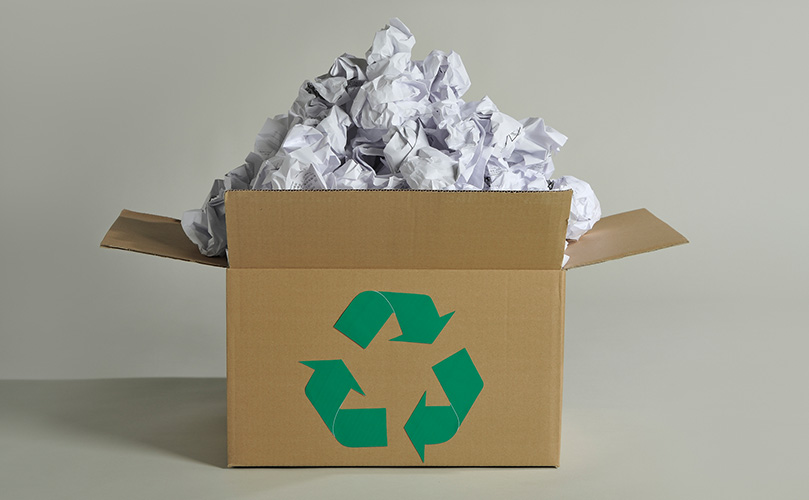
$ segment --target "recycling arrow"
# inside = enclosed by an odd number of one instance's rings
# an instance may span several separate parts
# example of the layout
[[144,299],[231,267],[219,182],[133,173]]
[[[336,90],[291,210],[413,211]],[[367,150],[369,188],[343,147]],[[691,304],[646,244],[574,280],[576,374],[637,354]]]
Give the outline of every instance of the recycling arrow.
[[374,291],[363,291],[355,297],[334,325],[334,327],[365,350],[392,314],[396,315],[402,334],[390,340],[392,341],[432,344],[455,312],[440,316],[432,300],[428,295],[418,294]]
[[434,365],[432,368],[449,401],[449,406],[426,406],[426,390],[405,425],[404,428],[423,463],[425,459],[425,446],[447,442],[455,435],[483,388],[483,381],[465,348]]
[[365,395],[358,383],[342,360],[336,360],[324,360],[300,361],[304,365],[315,369],[305,388],[305,394],[324,422],[339,443],[347,447],[387,447],[386,408],[343,409],[342,405],[352,389],[363,396]]
[[[391,341],[432,344],[455,312],[440,316],[431,298],[426,295],[394,292],[364,291],[355,296],[335,324],[335,328],[365,350],[391,316],[395,315],[402,333]],[[305,388],[305,394],[329,430],[339,443],[347,447],[387,447],[386,408],[344,409],[343,405],[351,390],[365,396],[358,383],[341,359],[299,361],[314,370]],[[405,424],[404,429],[420,458],[424,463],[426,446],[444,443],[453,438],[483,389],[483,381],[465,347],[433,366],[433,371],[446,395],[449,405],[427,406],[425,391]]]

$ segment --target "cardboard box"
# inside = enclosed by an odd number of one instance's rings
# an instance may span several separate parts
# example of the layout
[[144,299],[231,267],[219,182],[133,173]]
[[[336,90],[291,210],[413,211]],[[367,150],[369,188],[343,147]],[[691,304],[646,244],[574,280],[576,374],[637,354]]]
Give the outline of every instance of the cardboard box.
[[232,191],[227,193],[229,259],[202,257],[174,219],[123,210],[101,245],[227,268],[227,360],[228,460],[230,466],[558,466],[560,453],[565,286],[566,270],[688,242],[685,238],[644,209],[603,218],[587,235],[569,247],[567,269],[560,269],[572,192],[318,191]]

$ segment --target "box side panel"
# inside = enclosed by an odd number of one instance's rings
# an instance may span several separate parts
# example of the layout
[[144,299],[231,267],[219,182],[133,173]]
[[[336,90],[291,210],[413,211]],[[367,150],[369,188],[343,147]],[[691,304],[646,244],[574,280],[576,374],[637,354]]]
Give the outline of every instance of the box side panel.
[[461,192],[404,190],[397,191],[229,191],[226,196],[230,266],[236,268],[436,269],[559,269],[561,265],[571,192]]
[[[341,270],[228,270],[228,395],[229,463],[233,466],[556,466],[559,462],[564,271]],[[453,313],[432,344],[389,340],[406,331],[410,312],[394,299],[391,304],[399,311],[389,317],[365,349],[333,327],[354,299],[365,290],[428,295],[432,301],[435,317]],[[442,442],[425,444],[423,463],[405,427],[426,391],[426,406],[461,408],[457,395],[436,366],[465,349],[483,385],[460,426]],[[332,433],[338,418],[319,406],[321,397],[331,391],[320,388],[314,362],[341,360],[364,394],[351,390],[335,411],[384,408],[387,446],[346,447]],[[362,318],[374,316],[374,305],[363,308]],[[461,378],[473,385],[474,376],[467,372]]]

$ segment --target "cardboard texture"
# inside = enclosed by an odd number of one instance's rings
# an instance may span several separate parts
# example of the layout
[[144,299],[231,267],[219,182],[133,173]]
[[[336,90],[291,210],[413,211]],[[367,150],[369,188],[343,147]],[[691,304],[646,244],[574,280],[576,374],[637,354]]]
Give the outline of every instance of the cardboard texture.
[[543,192],[539,197],[536,192],[358,191],[272,191],[231,191],[226,193],[226,204],[230,267],[235,268],[478,269],[560,269],[564,247],[564,238],[572,191]]
[[102,247],[126,250],[220,267],[227,267],[228,263],[225,257],[207,257],[201,254],[196,246],[187,237],[177,219],[123,210],[119,216],[108,231],[101,243]]
[[570,269],[594,264],[687,243],[687,239],[644,208],[602,218],[595,226],[578,241],[570,244],[566,252],[569,258],[565,268]]
[[[343,465],[366,466],[482,466],[559,465],[564,287],[565,271],[457,270],[229,269],[227,275],[228,326],[228,460],[230,465],[313,466]],[[440,311],[456,311],[433,344],[390,342],[402,333],[396,321],[389,320],[365,350],[332,327],[358,291],[379,289],[430,294]],[[344,408],[386,408],[388,447],[350,448],[339,444],[303,392],[313,372],[299,361],[342,359],[364,393],[349,392]],[[431,367],[462,349],[466,349],[485,385],[454,436],[443,444],[427,445],[423,463],[404,428],[426,390],[426,405],[449,405],[449,400]]]
[[[293,191],[234,191],[226,193],[230,265],[227,271],[227,338],[228,460],[229,466],[558,466],[560,453],[565,281],[566,269],[560,269],[571,192]],[[688,240],[644,209],[604,218],[568,250],[570,269],[684,243]],[[123,211],[101,245],[221,266],[225,259],[206,259],[187,241],[177,220]]]

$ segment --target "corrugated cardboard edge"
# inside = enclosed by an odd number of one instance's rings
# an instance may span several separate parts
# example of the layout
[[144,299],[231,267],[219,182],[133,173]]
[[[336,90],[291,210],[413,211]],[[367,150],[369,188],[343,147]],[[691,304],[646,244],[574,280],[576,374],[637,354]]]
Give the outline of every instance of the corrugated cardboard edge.
[[557,437],[557,450],[555,463],[552,467],[559,468],[561,463],[562,427],[563,422],[562,418],[564,378],[564,357],[565,335],[566,293],[566,272],[561,272],[559,276],[559,298],[561,306],[560,331],[559,365],[560,373],[559,406],[559,425]]
[[689,243],[683,235],[645,209],[639,209],[603,218],[577,242],[570,243],[566,251],[570,259],[564,269],[570,269],[586,266],[679,245]]
[[217,267],[229,267],[226,257],[208,257],[201,254],[196,246],[187,238],[178,219],[131,211],[124,209],[110,228],[99,246],[106,248],[118,249],[186,261]]
[[227,391],[226,400],[227,454],[227,466],[231,468],[240,466],[234,462],[238,455],[236,449],[236,437],[235,433],[236,427],[235,421],[236,415],[235,407],[236,393],[236,365],[233,358],[235,351],[236,333],[239,329],[238,321],[240,317],[239,305],[240,301],[239,291],[240,287],[234,285],[230,271],[226,271],[226,300],[227,304],[226,343],[226,381]]

